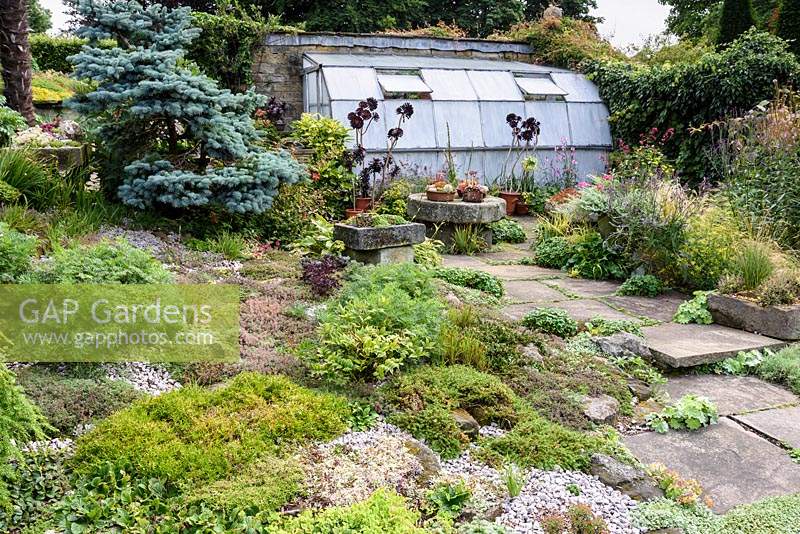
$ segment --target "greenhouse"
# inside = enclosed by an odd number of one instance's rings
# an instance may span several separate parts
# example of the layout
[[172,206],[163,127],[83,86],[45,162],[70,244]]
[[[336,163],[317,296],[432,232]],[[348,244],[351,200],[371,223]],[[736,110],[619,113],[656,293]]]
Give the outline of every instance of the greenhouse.
[[385,132],[392,127],[395,108],[404,101],[412,101],[415,111],[414,116],[405,126],[405,135],[394,152],[403,163],[427,174],[444,166],[448,145],[459,169],[477,171],[485,182],[492,182],[501,174],[512,139],[505,117],[511,113],[526,117],[534,117],[542,123],[538,151],[540,179],[557,153],[556,147],[572,147],[579,176],[602,173],[606,166],[605,158],[612,146],[607,110],[594,84],[582,75],[568,70],[519,62],[469,58],[413,56],[306,53],[303,57],[303,110],[335,118],[343,122],[360,100],[371,97],[379,101],[380,124],[370,129],[364,141],[368,149],[380,149],[386,146]]

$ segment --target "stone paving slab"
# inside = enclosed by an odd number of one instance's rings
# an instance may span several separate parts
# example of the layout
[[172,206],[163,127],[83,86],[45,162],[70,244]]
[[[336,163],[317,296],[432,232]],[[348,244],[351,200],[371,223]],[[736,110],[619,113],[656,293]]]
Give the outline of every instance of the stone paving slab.
[[609,319],[619,320],[632,318],[596,300],[582,299],[580,300],[564,300],[559,302],[515,304],[504,307],[503,312],[506,316],[513,320],[519,320],[528,312],[538,307],[548,307],[564,309],[571,317],[577,321],[585,322],[596,316],[600,316]]
[[503,280],[524,280],[545,279],[562,278],[567,275],[563,271],[535,266],[519,265],[496,265],[486,264],[478,268],[484,271],[494,275]]
[[633,315],[652,319],[663,322],[671,322],[680,304],[686,300],[686,296],[676,292],[670,292],[655,298],[651,298],[634,296],[617,296],[603,297],[602,300],[615,307],[622,309],[626,312]]
[[460,255],[442,255],[444,266],[451,267],[455,267],[479,269],[488,265],[485,262],[474,256]]
[[646,464],[659,463],[679,472],[683,477],[697,479],[714,502],[712,509],[716,512],[723,513],[740,504],[748,504],[764,498],[800,492],[800,466],[791,460],[786,451],[753,433],[743,429],[736,423],[727,418],[722,418],[719,423],[695,432],[671,431],[663,435],[652,432],[624,437],[623,442],[639,460]]
[[[676,400],[685,395],[690,394],[705,396],[715,403],[721,416],[744,413],[759,410],[800,403],[800,398],[788,390],[755,377],[745,376],[703,375],[687,375],[668,379],[667,385],[662,386],[664,391],[669,394],[671,400]],[[798,436],[800,440],[800,412],[798,412]]]
[[559,301],[568,300],[568,297],[558,291],[538,282],[526,280],[527,281],[507,281],[504,283],[506,299],[514,303],[536,303],[545,304]]
[[567,292],[583,298],[593,298],[611,296],[617,291],[621,284],[614,282],[572,278],[563,278],[563,279],[548,281],[546,284],[556,286]]
[[784,442],[789,448],[800,448],[800,406],[768,410],[732,417],[736,420],[779,442]]
[[735,355],[741,351],[767,348],[778,349],[786,344],[774,339],[717,325],[701,325],[693,324],[685,325],[669,323],[644,328],[645,343],[651,350],[655,359],[665,365],[675,368],[687,367],[716,362]]

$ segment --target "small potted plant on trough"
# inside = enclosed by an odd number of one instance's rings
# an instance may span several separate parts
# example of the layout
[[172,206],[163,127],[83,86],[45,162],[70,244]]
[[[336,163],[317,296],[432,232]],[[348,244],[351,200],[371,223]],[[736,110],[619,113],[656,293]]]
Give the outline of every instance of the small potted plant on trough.
[[414,252],[413,245],[423,242],[426,237],[426,228],[424,224],[416,223],[410,223],[401,217],[393,215],[382,215],[370,213],[361,213],[341,223],[334,225],[334,237],[345,244],[345,255],[358,262],[369,264],[379,264],[409,262],[414,262]]
[[468,181],[461,190],[461,197],[464,202],[473,203],[482,203],[488,192],[488,187],[482,185],[475,181]]

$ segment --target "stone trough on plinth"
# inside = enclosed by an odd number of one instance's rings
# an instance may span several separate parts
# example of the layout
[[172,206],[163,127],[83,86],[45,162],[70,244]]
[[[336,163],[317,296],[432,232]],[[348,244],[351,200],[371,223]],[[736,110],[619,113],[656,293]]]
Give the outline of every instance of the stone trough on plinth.
[[458,227],[473,226],[477,228],[488,245],[492,245],[492,232],[488,225],[503,218],[506,213],[506,203],[502,198],[488,196],[480,203],[469,203],[458,199],[451,202],[438,202],[427,200],[425,192],[410,195],[407,206],[407,213],[410,219],[425,224],[428,237],[441,240],[449,250],[453,242],[453,234]]

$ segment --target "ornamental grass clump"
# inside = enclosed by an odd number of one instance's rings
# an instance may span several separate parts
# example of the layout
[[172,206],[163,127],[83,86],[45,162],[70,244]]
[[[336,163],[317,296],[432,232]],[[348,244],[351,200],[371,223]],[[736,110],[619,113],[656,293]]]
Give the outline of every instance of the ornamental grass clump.
[[[262,213],[270,208],[281,184],[297,182],[306,176],[306,170],[287,153],[267,152],[257,147],[259,136],[250,117],[257,107],[266,103],[266,98],[253,92],[235,95],[207,76],[194,73],[185,63],[185,51],[200,34],[200,28],[193,27],[190,8],[169,9],[159,4],[143,5],[136,1],[108,2],[97,0],[74,0],[74,6],[83,25],[75,33],[89,42],[79,53],[71,57],[77,79],[91,79],[97,85],[94,91],[79,95],[69,103],[71,108],[91,119],[98,125],[95,131],[107,156],[106,185],[126,204],[140,209],[157,208],[215,208],[237,213]],[[100,40],[112,38],[118,45],[112,48],[101,47]]]

